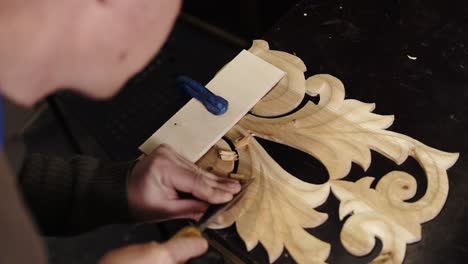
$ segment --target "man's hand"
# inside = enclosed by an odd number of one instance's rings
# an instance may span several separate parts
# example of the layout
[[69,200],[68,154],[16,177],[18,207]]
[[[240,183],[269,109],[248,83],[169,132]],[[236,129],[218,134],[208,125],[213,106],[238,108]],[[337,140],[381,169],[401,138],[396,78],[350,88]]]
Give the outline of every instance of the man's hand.
[[159,263],[170,264],[184,263],[190,259],[202,255],[207,250],[208,246],[206,240],[200,237],[192,237],[190,238],[174,238],[165,243],[160,244],[153,242],[137,245],[133,245],[118,249],[106,254],[100,261],[99,264],[155,264]]
[[[128,188],[128,198],[130,211],[133,217],[138,220],[149,221],[159,221],[180,218],[186,218],[199,219],[210,203],[215,204],[228,202],[232,199],[234,194],[240,191],[241,187],[237,181],[212,174],[203,170],[194,164],[188,161],[176,153],[168,145],[161,145],[152,153],[137,163],[129,177]],[[194,198],[183,198],[179,195],[181,192],[191,194]]]

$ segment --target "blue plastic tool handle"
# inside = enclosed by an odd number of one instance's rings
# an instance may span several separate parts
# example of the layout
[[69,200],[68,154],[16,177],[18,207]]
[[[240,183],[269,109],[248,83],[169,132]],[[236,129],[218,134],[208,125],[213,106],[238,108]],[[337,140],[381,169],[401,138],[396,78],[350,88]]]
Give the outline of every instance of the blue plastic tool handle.
[[201,102],[206,108],[209,112],[215,115],[222,115],[227,112],[228,108],[228,101],[222,97],[216,95],[209,90],[203,85],[194,80],[189,77],[185,76],[178,76],[176,80],[177,81],[177,85],[189,95],[194,98]]

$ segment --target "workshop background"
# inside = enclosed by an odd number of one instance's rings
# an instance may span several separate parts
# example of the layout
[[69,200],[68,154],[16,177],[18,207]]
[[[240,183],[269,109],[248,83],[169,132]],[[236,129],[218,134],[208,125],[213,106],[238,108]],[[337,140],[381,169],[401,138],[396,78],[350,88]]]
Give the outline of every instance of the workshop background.
[[[323,72],[330,73],[342,79],[350,97],[377,104],[377,113],[396,115],[396,122],[392,129],[409,135],[439,149],[462,152],[461,159],[449,172],[451,190],[446,206],[439,217],[423,226],[423,238],[420,243],[408,246],[406,263],[461,263],[468,255],[465,224],[468,220],[468,210],[465,195],[468,185],[467,174],[468,164],[462,153],[468,151],[464,133],[467,127],[468,77],[466,60],[468,56],[468,4],[460,0],[406,0],[313,0],[293,1],[242,0],[236,1],[186,0],[180,17],[167,44],[146,68],[128,83],[118,96],[111,100],[95,102],[69,92],[63,92],[52,96],[33,110],[25,111],[8,105],[8,112],[13,113],[5,122],[19,128],[9,136],[24,136],[28,153],[36,152],[66,157],[78,154],[92,155],[102,159],[116,161],[133,159],[139,155],[137,147],[183,105],[189,99],[175,87],[175,76],[186,74],[204,83],[243,48],[249,48],[252,39],[261,38],[268,40],[273,48],[295,53],[304,60],[309,68],[307,76]],[[107,250],[131,243],[169,236],[183,222],[158,225],[150,224],[109,226],[77,237],[47,239],[51,263],[94,263]],[[340,222],[337,215],[338,201],[332,196],[318,211],[329,213],[330,221],[311,232],[334,246],[328,262],[333,263],[365,263],[372,259],[382,247],[379,241],[370,256],[356,258],[346,252],[339,241]],[[285,147],[261,141],[273,157],[298,178],[313,170],[318,184],[328,177],[322,165],[311,157]],[[243,261],[255,263],[268,263],[265,251],[260,245],[248,254],[240,239],[232,228],[223,233],[230,239],[218,241]],[[373,155],[373,166],[368,173],[377,174],[396,167],[377,155]],[[225,263],[215,249],[208,257],[197,263]],[[413,159],[403,166],[416,175],[423,175]],[[285,253],[277,263],[294,263]],[[422,176],[418,180],[421,194],[426,185]],[[351,178],[364,173],[353,166]],[[408,59],[407,55],[419,58],[416,62]]]

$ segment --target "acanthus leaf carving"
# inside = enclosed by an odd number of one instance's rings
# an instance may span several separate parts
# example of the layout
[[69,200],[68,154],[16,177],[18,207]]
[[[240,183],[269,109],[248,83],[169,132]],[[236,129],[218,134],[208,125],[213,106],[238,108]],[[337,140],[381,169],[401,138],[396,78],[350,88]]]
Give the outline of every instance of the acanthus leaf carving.
[[[292,256],[298,263],[323,263],[329,255],[330,245],[309,234],[304,228],[312,228],[320,225],[328,219],[326,214],[318,212],[313,209],[323,203],[329,195],[330,187],[328,183],[317,185],[306,183],[289,174],[276,163],[256,140],[252,138],[248,146],[237,150],[239,155],[240,162],[238,171],[255,179],[253,183],[249,186],[249,190],[241,200],[229,210],[223,214],[222,222],[214,224],[211,228],[224,228],[230,226],[236,221],[236,227],[239,234],[244,241],[249,251],[253,249],[259,242],[263,245],[268,253],[270,262],[274,262],[281,254],[286,247]],[[225,136],[233,141],[240,137],[249,135],[239,127],[235,127]]]
[[[307,68],[298,57],[282,52],[269,50],[268,43],[256,40],[251,52],[286,71],[287,75],[252,111],[255,115],[246,115],[226,136],[231,142],[250,134],[298,149],[315,157],[325,165],[330,176],[329,182],[321,185],[308,184],[299,180],[284,170],[274,161],[253,137],[245,147],[237,149],[239,156],[239,165],[237,173],[248,175],[255,178],[246,195],[232,208],[223,214],[223,221],[211,228],[224,228],[236,223],[236,229],[250,251],[260,242],[268,253],[270,262],[275,261],[286,247],[297,263],[320,263],[326,261],[331,246],[306,232],[303,228],[312,228],[320,225],[327,219],[327,215],[313,210],[327,199],[330,189],[340,201],[339,215],[342,221],[348,216],[341,233],[342,243],[349,252],[357,256],[367,255],[374,247],[376,236],[383,241],[383,249],[373,263],[402,263],[407,245],[421,240],[421,224],[434,218],[443,209],[448,193],[448,182],[447,171],[458,159],[458,153],[448,153],[429,147],[414,139],[398,133],[386,130],[393,122],[394,116],[384,116],[373,113],[376,105],[345,98],[344,84],[335,77],[325,74],[315,75],[305,80],[303,73]],[[367,171],[371,163],[371,149],[400,165],[410,156],[415,158],[423,169],[427,178],[427,191],[417,202],[405,202],[415,194],[417,185],[415,178],[405,172],[395,171],[384,176],[377,184],[375,189],[370,188],[374,178],[365,176],[356,182],[341,180],[349,174],[353,161]],[[292,114],[287,114],[299,105],[306,93],[311,96],[321,96],[318,104],[310,102]]]

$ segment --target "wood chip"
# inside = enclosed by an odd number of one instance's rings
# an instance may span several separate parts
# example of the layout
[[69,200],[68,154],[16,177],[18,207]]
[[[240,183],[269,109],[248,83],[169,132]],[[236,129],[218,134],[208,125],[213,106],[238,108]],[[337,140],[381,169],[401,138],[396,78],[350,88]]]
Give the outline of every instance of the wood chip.
[[235,152],[234,151],[220,150],[219,153],[219,158],[224,161],[231,161],[238,160],[238,154]]

